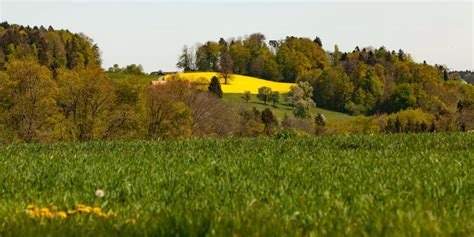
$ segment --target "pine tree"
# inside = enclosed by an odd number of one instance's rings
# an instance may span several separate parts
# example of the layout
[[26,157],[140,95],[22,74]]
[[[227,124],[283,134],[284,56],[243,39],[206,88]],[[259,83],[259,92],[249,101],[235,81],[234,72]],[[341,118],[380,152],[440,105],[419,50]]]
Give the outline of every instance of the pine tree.
[[320,38],[318,37],[316,37],[313,42],[314,42],[320,46],[321,48],[322,46],[322,42]]
[[224,97],[223,96],[223,94],[222,90],[221,85],[218,78],[215,76],[213,77],[212,78],[210,84],[208,88],[209,92],[213,93],[214,94],[220,98]]

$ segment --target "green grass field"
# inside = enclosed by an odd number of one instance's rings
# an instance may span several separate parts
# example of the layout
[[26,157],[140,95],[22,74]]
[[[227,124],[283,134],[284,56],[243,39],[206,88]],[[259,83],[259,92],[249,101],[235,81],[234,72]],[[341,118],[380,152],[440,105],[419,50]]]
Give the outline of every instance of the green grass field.
[[[304,139],[277,140],[268,138],[150,142],[143,141],[127,142],[108,142],[42,145],[30,144],[0,146],[0,236],[244,236],[462,236],[474,236],[474,136],[471,132],[451,134],[410,134],[363,136],[329,136]],[[29,204],[61,210],[74,210],[81,204],[100,208],[105,212],[113,211],[115,215],[103,217],[85,211],[60,217],[46,215],[32,218],[27,210]],[[95,193],[99,188],[105,192],[104,198],[97,198]]]

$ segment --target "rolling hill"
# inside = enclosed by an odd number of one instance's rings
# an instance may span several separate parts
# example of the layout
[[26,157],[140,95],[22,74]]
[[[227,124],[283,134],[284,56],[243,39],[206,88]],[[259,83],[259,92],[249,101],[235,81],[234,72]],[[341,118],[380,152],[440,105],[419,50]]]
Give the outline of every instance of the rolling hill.
[[[229,84],[225,85],[222,78],[221,81],[224,94],[223,99],[236,107],[254,107],[260,110],[267,108],[270,108],[275,114],[275,116],[281,119],[286,115],[293,118],[292,107],[285,102],[285,97],[291,86],[296,84],[290,83],[285,83],[270,81],[253,77],[238,75],[233,75],[233,78],[229,80]],[[257,99],[258,88],[262,86],[266,86],[271,88],[275,91],[279,91],[281,94],[279,104],[273,107],[270,103],[266,105],[261,101]],[[353,118],[354,117],[344,113],[324,109],[316,107],[310,111],[313,118],[318,113],[323,113],[331,123],[345,121]],[[212,77],[218,74],[214,72],[193,72],[191,73],[178,73],[179,77],[196,83],[202,83],[205,88]],[[111,72],[107,72],[109,77],[114,80],[130,79],[133,78],[143,82],[148,82],[158,80],[158,76],[142,75],[135,75],[123,73]],[[248,103],[245,102],[241,97],[245,91],[250,91],[252,94]],[[164,80],[170,80],[174,74],[164,76]]]
[[[224,79],[220,78],[222,89],[224,93],[244,93],[245,91],[249,91],[253,94],[257,94],[260,87],[265,86],[270,87],[273,91],[277,91],[281,93],[286,93],[290,91],[290,87],[296,84],[292,83],[285,83],[266,80],[248,76],[238,75],[232,75],[228,80],[228,84],[224,84]],[[192,82],[200,82],[208,84],[213,76],[219,77],[218,73],[214,72],[193,72],[189,73],[182,73],[174,74],[165,76],[164,79],[167,80],[171,79],[175,75],[176,75],[180,78],[188,80]]]

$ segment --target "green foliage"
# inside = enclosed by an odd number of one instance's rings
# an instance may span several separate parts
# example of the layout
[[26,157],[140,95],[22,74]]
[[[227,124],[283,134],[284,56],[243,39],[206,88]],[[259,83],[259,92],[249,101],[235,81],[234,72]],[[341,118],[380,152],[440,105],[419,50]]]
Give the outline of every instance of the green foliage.
[[313,96],[313,89],[308,82],[300,81],[297,86],[292,86],[291,89],[286,98],[286,100],[289,104],[293,106],[294,110],[293,111],[295,117],[304,118],[310,117],[310,112],[311,108],[315,107],[315,104],[312,98]]
[[267,103],[270,99],[273,92],[272,92],[271,88],[264,86],[262,88],[261,86],[258,90],[257,98],[263,101],[266,106]]
[[321,46],[309,39],[292,37],[287,37],[285,41],[282,42],[276,55],[277,62],[281,65],[282,73],[285,81],[294,82],[299,77],[313,70],[320,69],[324,69],[329,66],[329,62],[324,51]]
[[384,130],[387,132],[427,132],[432,131],[437,129],[432,127],[436,117],[419,109],[408,109],[389,115],[385,119],[385,125]]
[[179,58],[179,60],[176,66],[184,70],[184,72],[192,71],[196,69],[195,68],[194,56],[191,50],[186,46],[184,46],[182,52],[182,53]]
[[5,73],[0,73],[0,126],[3,130],[0,134],[1,139],[7,142],[29,142],[50,141],[55,139],[54,135],[48,132],[48,130],[54,130],[57,125],[60,118],[56,104],[56,100],[57,88],[48,69],[32,59],[24,61],[12,60],[7,64]]
[[248,103],[251,98],[251,94],[250,91],[245,91],[244,95],[243,93],[241,97],[244,101],[246,102],[244,103]]
[[260,111],[254,107],[252,109],[242,108],[240,108],[239,113],[239,136],[244,137],[256,137],[264,133],[265,126],[262,122],[261,115]]
[[338,111],[345,111],[347,103],[351,101],[353,93],[354,87],[349,78],[339,66],[338,68],[334,69],[329,69],[325,70],[319,78],[312,80],[313,86],[315,92],[313,96],[314,100],[320,107],[327,108]]
[[99,48],[90,38],[83,34],[73,34],[66,30],[62,30],[46,29],[42,27],[24,27],[19,25],[3,22],[1,26],[3,30],[0,34],[0,42],[2,42],[0,52],[0,70],[3,70],[5,63],[14,60],[25,60],[30,58],[34,58],[43,66],[54,72],[59,69],[68,67],[70,69],[77,67],[82,67],[90,65],[100,65],[101,63]]
[[140,65],[132,64],[125,67],[124,72],[129,74],[140,75],[144,74],[143,67]]
[[108,69],[108,72],[113,73],[122,73],[132,75],[145,75],[145,74],[141,65],[133,64],[127,65],[126,67],[120,68],[118,64],[114,64],[114,66]]
[[[245,107],[249,108],[254,107],[260,110],[263,110],[268,107],[268,105],[264,105],[261,101],[257,99],[256,95],[250,95],[250,99],[248,103],[246,103],[241,99],[242,94],[225,93],[223,97],[224,101],[229,103],[229,105],[236,108]],[[329,120],[338,122],[340,121],[349,120],[354,117],[347,114],[323,109],[318,107],[314,107],[310,109],[311,116],[315,116],[318,113],[323,113]],[[289,116],[293,117],[293,107],[282,100],[279,105],[271,108],[274,114],[280,121],[284,118],[285,114],[289,115]],[[287,94],[280,94],[281,98],[286,98]]]
[[219,44],[218,44],[214,42],[207,42],[207,43],[199,47],[198,48],[196,52],[196,64],[197,70],[202,71],[219,71],[219,60],[220,48]]
[[354,116],[351,120],[347,120],[340,123],[328,123],[325,130],[325,133],[330,134],[377,134],[383,132],[383,121],[381,125],[378,120],[374,117],[360,116]]
[[[232,72],[239,74],[254,76],[277,81],[298,82],[302,81],[309,82],[315,89],[314,99],[320,107],[341,112],[348,112],[354,115],[368,115],[397,112],[407,108],[420,108],[434,114],[441,114],[454,113],[458,99],[466,99],[467,95],[461,92],[463,87],[461,74],[453,74],[450,78],[446,69],[442,66],[432,66],[425,63],[415,63],[408,54],[402,50],[390,51],[382,47],[378,49],[357,47],[351,52],[340,52],[336,44],[333,52],[326,52],[322,49],[320,37],[313,40],[307,38],[287,37],[283,40],[270,40],[267,46],[264,34],[253,34],[243,39],[234,39],[229,43],[224,41],[220,43],[210,42],[197,46],[196,57],[203,66],[197,69],[204,71],[222,71],[222,66],[218,62],[232,62]],[[412,98],[400,98],[402,92],[396,89],[405,84],[410,84],[414,87],[413,95],[416,100],[413,104]]]
[[277,103],[278,105],[280,101],[280,93],[277,91],[275,91],[271,93],[268,100],[272,102],[274,108],[275,106],[276,108]]
[[310,117],[310,111],[313,106],[314,108],[314,102],[307,100],[298,100],[297,102],[293,104],[294,110],[293,108],[293,113],[295,117],[302,118],[306,118]]
[[352,107],[346,108],[353,114],[360,114],[358,113],[366,114],[370,113],[375,108],[377,108],[380,103],[384,90],[382,81],[377,75],[374,70],[369,68],[364,64],[360,63],[357,78],[355,85],[353,96],[351,101],[358,107],[357,111],[350,110]]
[[[362,136],[327,136],[315,138],[201,140],[161,142],[98,142],[46,145],[18,145],[0,146],[0,171],[1,189],[0,214],[2,218],[0,232],[4,236],[144,236],[257,236],[416,236],[422,234],[430,236],[470,236],[473,232],[472,177],[468,175],[473,168],[474,136],[468,133],[441,134],[417,134]],[[54,203],[61,209],[69,209],[80,203],[99,207],[117,212],[117,217],[107,218],[73,215],[63,219],[47,219],[43,221],[30,219],[25,212],[26,206],[31,203],[44,206]],[[99,189],[104,190],[105,196],[98,199],[94,193]],[[129,219],[136,219],[135,225]]]
[[416,105],[416,100],[414,88],[409,84],[404,83],[397,86],[394,93],[393,92],[392,98],[389,103],[390,111],[398,111],[407,109],[412,108]]
[[147,139],[182,139],[189,138],[192,133],[192,111],[184,101],[186,97],[190,92],[188,82],[176,80],[177,81],[171,81],[163,85],[155,86],[151,86],[148,91],[147,98]]
[[[114,88],[110,80],[106,77],[101,68],[94,66],[90,66],[85,68],[78,68],[73,70],[63,69],[59,70],[57,78],[58,92],[58,103],[61,112],[65,119],[64,123],[64,133],[62,134],[62,140],[77,140],[82,141],[102,138],[101,134],[104,132],[111,107],[115,98]],[[133,98],[125,98],[123,97],[119,100],[133,100]]]
[[146,91],[147,85],[139,82],[132,78],[125,78],[123,79],[114,81],[115,100],[112,107],[106,124],[106,128],[101,137],[104,139],[136,139],[145,137],[146,131],[145,133],[146,116],[144,116],[146,113]]

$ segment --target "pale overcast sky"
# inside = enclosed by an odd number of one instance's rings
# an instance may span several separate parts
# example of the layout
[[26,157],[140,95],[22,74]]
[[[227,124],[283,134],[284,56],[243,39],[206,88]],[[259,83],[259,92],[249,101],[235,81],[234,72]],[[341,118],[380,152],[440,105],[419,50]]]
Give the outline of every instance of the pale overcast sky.
[[282,39],[289,35],[313,38],[319,35],[326,50],[333,50],[334,44],[338,44],[340,49],[345,51],[352,50],[357,46],[384,46],[389,49],[397,50],[401,48],[419,62],[425,60],[431,64],[443,64],[454,70],[474,69],[473,50],[473,5],[472,1],[456,2],[423,1],[417,2],[366,2],[352,1],[346,2],[302,1],[298,2],[261,0],[259,2],[227,0],[221,1],[150,1],[146,2],[128,1],[83,1],[77,0],[49,2],[37,0],[28,1],[20,0],[8,1],[0,0],[0,20],[23,25],[51,25],[56,29],[68,29],[73,32],[82,32],[94,39],[102,51],[103,67],[106,68],[116,63],[122,66],[134,63],[143,65],[148,72],[160,69],[167,71],[174,70],[178,55],[185,44],[191,46],[198,42],[242,36],[257,32],[263,33],[268,39]]

